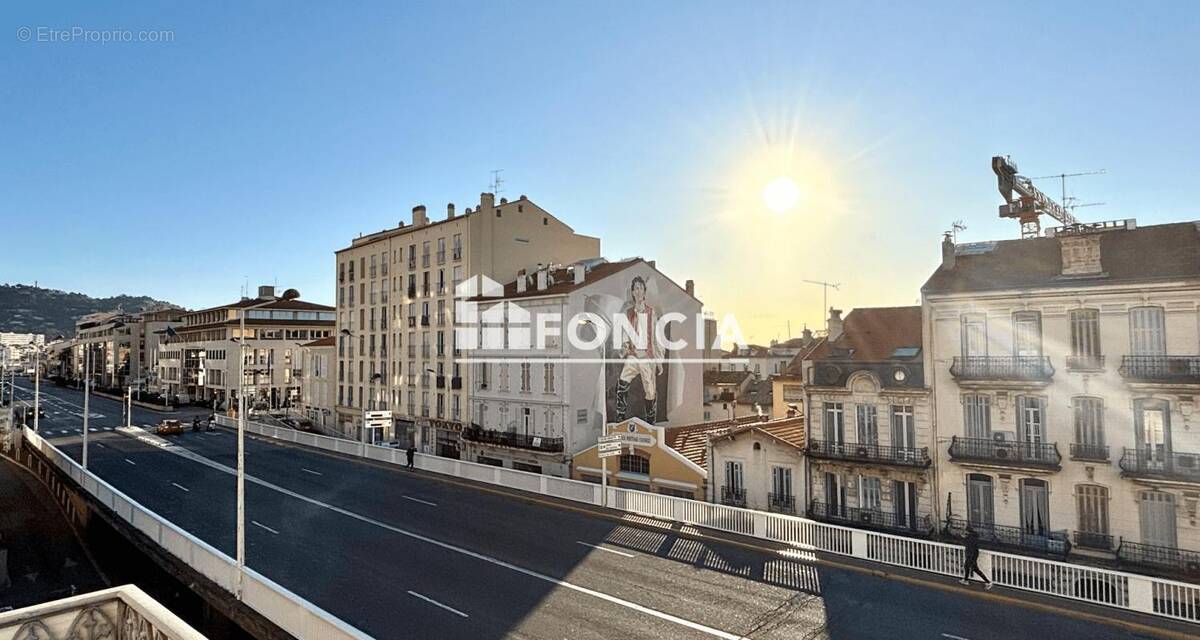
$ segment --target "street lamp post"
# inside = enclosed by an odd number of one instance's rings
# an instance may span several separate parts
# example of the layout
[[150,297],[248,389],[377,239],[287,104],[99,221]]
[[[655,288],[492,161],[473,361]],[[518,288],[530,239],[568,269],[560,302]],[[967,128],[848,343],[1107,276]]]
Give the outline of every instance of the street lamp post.
[[82,433],[83,439],[82,464],[85,471],[88,467],[89,422],[90,412],[89,405],[91,382],[91,349],[89,344],[85,349],[84,380],[83,428]]
[[281,300],[291,300],[299,297],[299,292],[294,289],[287,289],[280,298],[268,300],[242,308],[239,314],[239,378],[237,446],[237,479],[236,484],[237,500],[236,541],[237,583],[236,588],[238,600],[242,599],[243,591],[245,560],[245,484],[244,435],[246,426],[245,381],[245,353],[246,337],[245,318],[248,311],[267,306]]

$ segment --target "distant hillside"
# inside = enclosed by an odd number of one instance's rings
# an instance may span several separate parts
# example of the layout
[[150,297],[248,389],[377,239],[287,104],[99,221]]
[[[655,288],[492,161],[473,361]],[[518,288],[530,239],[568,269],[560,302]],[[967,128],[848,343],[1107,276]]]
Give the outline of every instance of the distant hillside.
[[67,292],[19,284],[13,285],[0,285],[0,332],[41,333],[51,338],[59,334],[70,337],[74,335],[75,320],[90,313],[121,309],[132,312],[163,306],[175,306],[146,296],[133,296],[125,295],[96,299],[81,293]]

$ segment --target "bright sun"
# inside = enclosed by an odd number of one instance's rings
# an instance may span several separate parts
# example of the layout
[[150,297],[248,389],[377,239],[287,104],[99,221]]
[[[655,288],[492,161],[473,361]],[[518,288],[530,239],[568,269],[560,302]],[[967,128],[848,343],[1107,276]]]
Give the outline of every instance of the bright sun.
[[770,210],[776,213],[783,213],[792,209],[796,204],[801,194],[798,186],[794,180],[786,176],[779,176],[767,183],[762,192],[763,201]]

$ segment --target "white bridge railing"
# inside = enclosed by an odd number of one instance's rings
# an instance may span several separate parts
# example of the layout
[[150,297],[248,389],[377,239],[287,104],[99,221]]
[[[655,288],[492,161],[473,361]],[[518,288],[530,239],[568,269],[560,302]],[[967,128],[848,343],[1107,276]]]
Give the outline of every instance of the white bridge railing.
[[[801,550],[815,550],[955,577],[962,574],[963,548],[956,545],[829,524],[794,516],[746,509],[609,486],[607,507],[786,544]],[[978,564],[999,585],[1200,624],[1200,586],[1166,579],[1006,553],[983,551]],[[414,465],[423,470],[594,505],[601,505],[601,485],[417,453]],[[406,464],[405,451],[247,421],[247,432],[310,447],[397,465]],[[236,428],[237,420],[224,416],[216,416],[221,426]]]
[[[237,581],[237,566],[235,560],[136,502],[68,457],[28,427],[22,432],[25,440],[97,500],[171,554],[222,588],[234,594]],[[242,602],[296,638],[348,639],[362,640],[369,636],[247,567],[243,579]]]

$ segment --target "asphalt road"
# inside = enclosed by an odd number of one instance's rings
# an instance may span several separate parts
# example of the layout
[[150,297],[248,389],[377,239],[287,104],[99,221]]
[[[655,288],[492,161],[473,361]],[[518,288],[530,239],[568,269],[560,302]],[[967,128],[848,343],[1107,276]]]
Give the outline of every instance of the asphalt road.
[[[247,439],[247,562],[251,567],[373,636],[432,638],[916,638],[981,640],[1003,638],[1111,639],[1148,637],[1110,626],[983,599],[970,594],[908,584],[738,546],[689,539],[653,520],[629,516],[623,523],[438,480],[425,474],[360,463],[295,447]],[[235,548],[235,437],[227,432],[184,434],[166,449],[108,430],[121,424],[120,403],[93,397],[89,468],[136,500],[232,556]],[[42,433],[78,461],[81,453],[79,392],[43,386],[50,412],[42,422]],[[133,425],[154,425],[162,416],[135,407]],[[27,396],[28,381],[18,381],[18,397]]]

